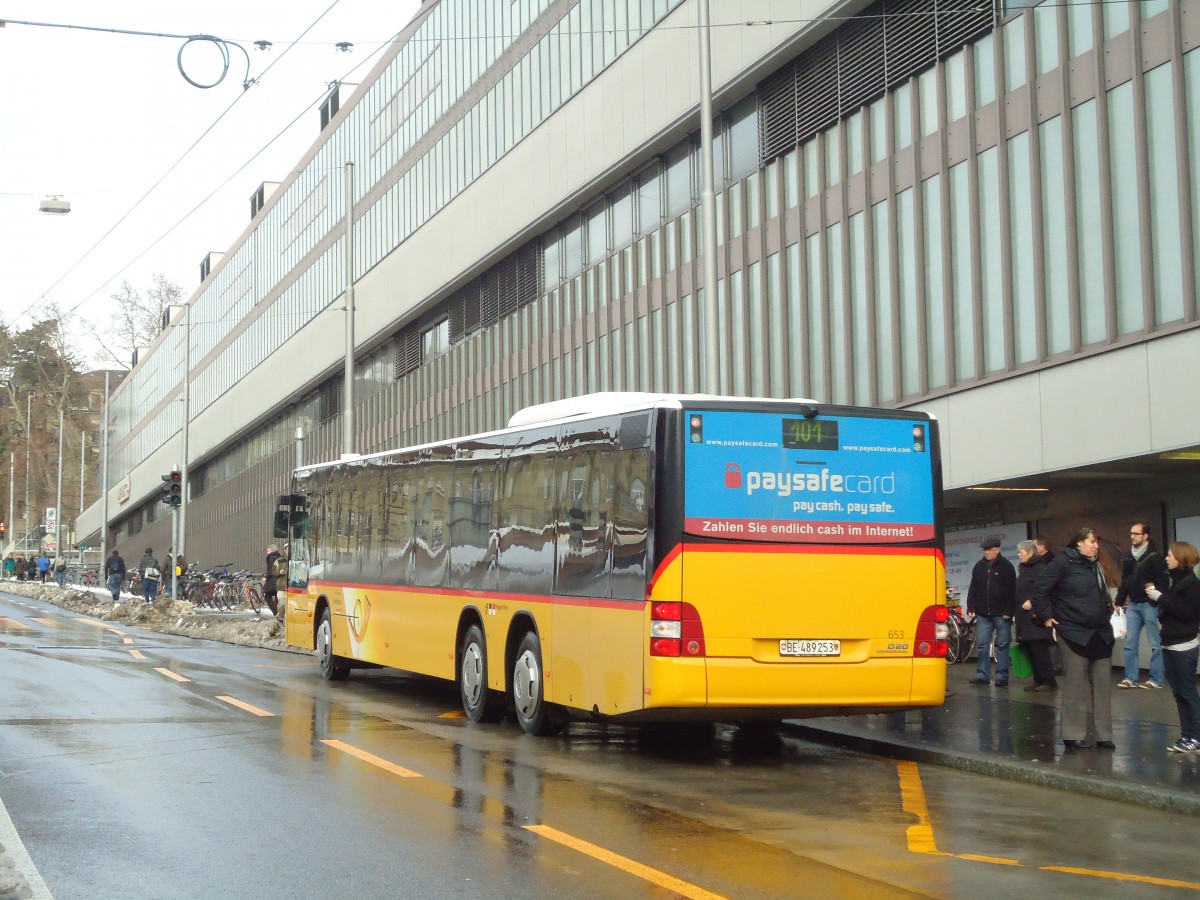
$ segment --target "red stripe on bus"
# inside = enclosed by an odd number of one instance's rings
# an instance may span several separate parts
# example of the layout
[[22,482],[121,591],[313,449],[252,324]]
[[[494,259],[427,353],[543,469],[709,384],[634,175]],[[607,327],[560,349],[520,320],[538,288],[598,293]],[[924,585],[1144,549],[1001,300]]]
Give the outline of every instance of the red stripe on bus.
[[320,588],[332,588],[356,590],[370,590],[403,593],[418,593],[472,600],[485,604],[490,602],[503,601],[521,604],[532,602],[566,606],[584,606],[598,608],[641,609],[645,600],[617,600],[605,598],[572,597],[563,595],[536,595],[516,593],[463,590],[367,583],[351,583],[311,580],[308,585]]

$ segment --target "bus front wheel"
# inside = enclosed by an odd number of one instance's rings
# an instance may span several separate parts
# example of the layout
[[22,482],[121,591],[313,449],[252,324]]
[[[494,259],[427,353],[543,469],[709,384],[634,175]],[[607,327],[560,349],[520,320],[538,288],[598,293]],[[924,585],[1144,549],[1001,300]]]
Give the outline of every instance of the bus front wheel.
[[334,655],[332,647],[332,636],[331,615],[327,606],[323,611],[316,635],[316,653],[322,674],[325,680],[332,681],[346,680],[350,672],[350,665],[344,658]]
[[564,723],[553,717],[544,696],[542,657],[539,637],[530,631],[523,638],[518,647],[514,664],[511,688],[513,704],[517,720],[523,730],[529,735],[550,735],[560,731]]
[[487,656],[485,639],[479,625],[471,625],[465,633],[460,649],[459,684],[463,711],[471,721],[478,723],[499,721],[504,713],[502,698],[488,688]]

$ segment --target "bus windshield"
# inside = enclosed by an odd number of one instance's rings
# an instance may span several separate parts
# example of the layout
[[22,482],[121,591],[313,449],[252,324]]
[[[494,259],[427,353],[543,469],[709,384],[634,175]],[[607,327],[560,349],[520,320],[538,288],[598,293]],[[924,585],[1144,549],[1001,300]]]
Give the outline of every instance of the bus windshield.
[[796,413],[695,410],[686,412],[684,528],[687,533],[709,537],[789,543],[911,543],[932,541],[936,536],[933,473],[928,422],[905,418],[835,415],[806,418]]

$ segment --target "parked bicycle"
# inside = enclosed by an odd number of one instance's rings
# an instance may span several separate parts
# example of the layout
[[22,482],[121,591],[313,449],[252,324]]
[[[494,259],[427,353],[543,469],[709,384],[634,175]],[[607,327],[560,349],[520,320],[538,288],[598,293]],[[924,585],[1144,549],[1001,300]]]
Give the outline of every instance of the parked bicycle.
[[946,604],[950,614],[948,621],[949,631],[947,639],[948,644],[947,663],[952,664],[966,661],[975,648],[976,638],[976,628],[975,617],[964,610],[957,590],[948,588]]

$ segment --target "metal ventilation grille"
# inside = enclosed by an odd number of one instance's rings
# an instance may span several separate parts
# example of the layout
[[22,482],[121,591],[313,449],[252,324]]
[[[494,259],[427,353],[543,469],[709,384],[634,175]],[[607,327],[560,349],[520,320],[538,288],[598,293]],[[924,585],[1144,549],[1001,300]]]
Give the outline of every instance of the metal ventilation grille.
[[765,164],[872,101],[994,27],[998,0],[880,0],[758,85],[760,164]]
[[447,302],[450,343],[455,343],[481,328],[489,326],[540,297],[544,288],[544,273],[541,241],[534,241],[507,257],[473,282],[453,295]]
[[422,356],[421,351],[422,345],[420,328],[418,323],[412,323],[396,334],[393,340],[394,348],[394,378],[398,379],[408,373],[417,369],[420,365]]

